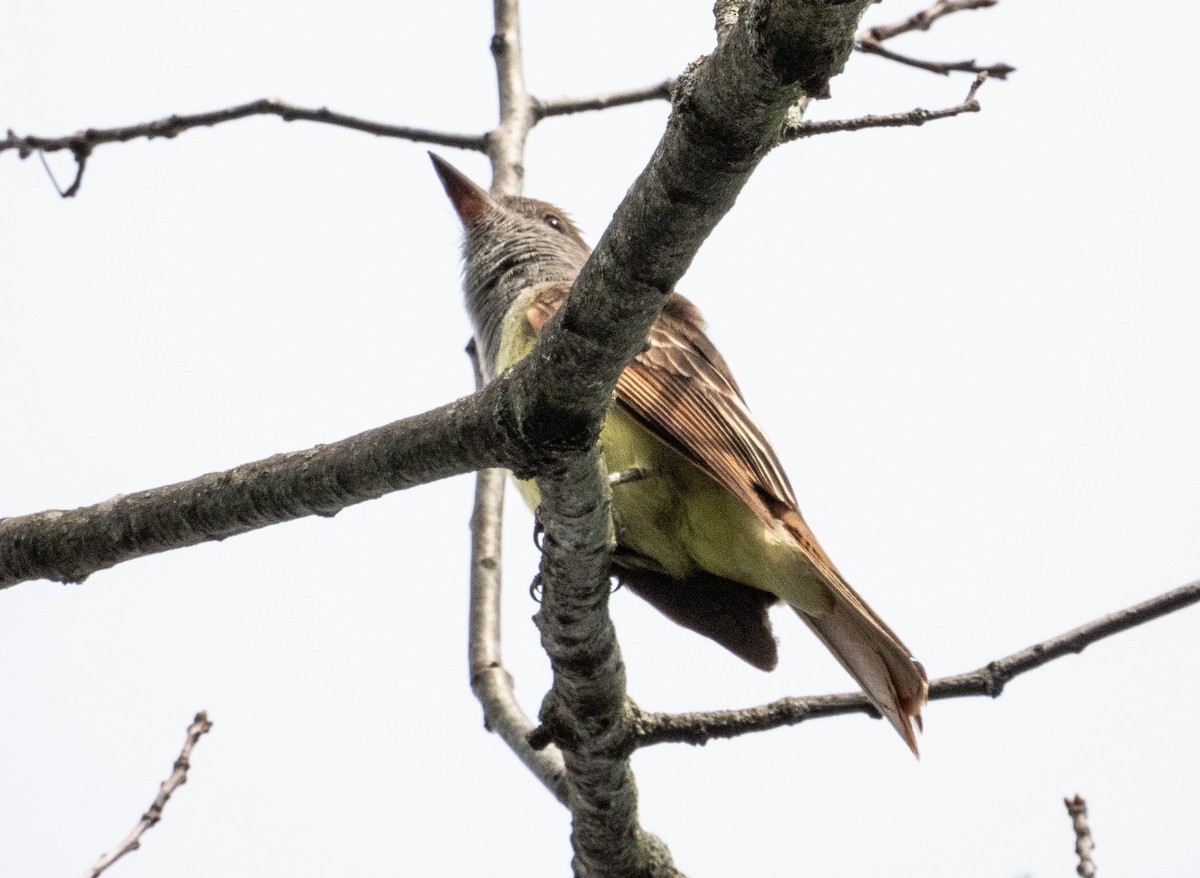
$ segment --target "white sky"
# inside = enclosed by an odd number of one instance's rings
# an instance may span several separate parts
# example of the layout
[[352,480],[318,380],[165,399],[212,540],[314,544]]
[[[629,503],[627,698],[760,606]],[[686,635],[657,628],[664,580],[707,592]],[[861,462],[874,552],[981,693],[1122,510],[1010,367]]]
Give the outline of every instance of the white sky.
[[[960,672],[1200,576],[1200,319],[1194,250],[1198,238],[1194,61],[1168,37],[1200,31],[1200,11],[1188,3],[1140,16],[1114,1],[1077,6],[1006,1],[996,10],[964,14],[893,44],[918,56],[1010,61],[1020,72],[981,91],[984,113],[917,129],[837,135],[787,146],[768,158],[680,285],[699,305],[790,473],[806,516],[833,559],[936,675]],[[80,875],[132,827],[171,765],[193,712],[205,707],[215,723],[164,820],[113,876],[562,875],[569,871],[568,816],[482,725],[466,679],[467,476],[315,519],[123,565],[76,587],[31,582],[0,593],[0,876]],[[420,145],[264,118],[97,150],[77,200],[60,202],[37,161],[0,155],[0,516],[76,506],[342,437],[443,403],[470,390],[454,218]],[[1009,878],[1071,874],[1074,843],[1061,797],[1086,796],[1104,875],[1195,875],[1197,610],[1193,609],[1113,639],[1012,683],[1002,698],[930,705],[919,765],[884,724],[853,716],[697,748],[659,747],[635,756],[643,819],[690,876],[903,875]],[[0,127],[50,136],[217,108],[267,95],[401,123],[477,133],[494,122],[490,4],[42,2],[10,5],[0,35]],[[547,98],[639,86],[671,76],[712,46],[710,3],[524,4],[528,84]],[[794,619],[779,614],[780,670],[764,676],[618,592],[612,603],[635,700],[648,710],[729,707],[847,688],[850,681]],[[665,103],[546,122],[529,140],[527,192],[564,205],[594,241],[661,134]],[[505,652],[527,710],[535,712],[549,676],[532,624],[530,515],[512,497],[507,511]],[[819,118],[954,104],[969,85],[856,55]],[[483,159],[443,149],[449,159],[486,183]],[[890,23],[918,7],[885,3],[871,13]],[[69,157],[50,156],[63,186],[72,176]]]

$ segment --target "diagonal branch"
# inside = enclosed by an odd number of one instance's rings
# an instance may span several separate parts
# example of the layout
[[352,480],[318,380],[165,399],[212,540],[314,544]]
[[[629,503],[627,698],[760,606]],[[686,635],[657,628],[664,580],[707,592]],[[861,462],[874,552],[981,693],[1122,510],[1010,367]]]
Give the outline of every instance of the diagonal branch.
[[[0,584],[40,577],[77,579],[127,558],[227,536],[308,514],[331,515],[347,504],[472,469],[506,466],[526,478],[539,476],[547,541],[541,628],[554,664],[555,685],[542,714],[544,734],[563,750],[578,875],[676,875],[662,846],[640,828],[627,756],[635,742],[634,716],[626,707],[621,659],[606,611],[609,522],[605,481],[598,470],[595,444],[618,374],[640,348],[666,297],[764,156],[776,145],[795,106],[808,97],[823,97],[853,48],[855,29],[870,0],[758,0],[751,14],[723,25],[716,52],[687,69],[673,94],[673,114],[653,159],[622,203],[553,327],[542,335],[536,352],[478,394],[440,409],[344,441],[85,509],[0,521]],[[501,126],[483,143],[492,159],[497,191],[519,192],[523,141],[534,114],[520,74],[515,0],[496,0],[497,35],[493,45],[501,88]]]
[[[974,671],[930,681],[929,700],[976,696],[998,697],[1010,680],[1063,656],[1081,653],[1088,645],[1200,602],[1200,584],[1198,580],[1146,601],[1105,616],[986,665]],[[878,717],[878,713],[860,692],[834,695],[783,699],[763,706],[741,710],[678,714],[640,713],[637,719],[637,747],[672,741],[701,745],[715,738],[724,738],[796,724],[821,717],[860,713]]]
[[535,120],[587,111],[595,111],[654,100],[669,100],[676,80],[668,79],[662,82],[638,89],[608,93],[582,98],[563,98],[535,101],[533,107]]
[[479,393],[434,410],[327,445],[278,455],[176,484],[117,497],[96,505],[73,510],[54,510],[0,520],[0,588],[36,578],[78,583],[94,572],[137,557],[218,540],[309,515],[332,516],[345,507],[409,487],[496,465],[524,471],[545,453],[513,444],[513,399],[521,389],[509,381],[497,381]]
[[980,112],[981,108],[976,98],[977,91],[988,77],[988,73],[979,73],[963,101],[955,106],[932,111],[919,108],[906,112],[880,116],[872,115],[850,119],[817,122],[803,121],[787,126],[781,138],[782,143],[819,135],[843,131],[856,131],[872,128],[919,127],[927,122],[954,117],[966,113]]
[[[524,429],[548,454],[537,471],[544,539],[541,570],[542,604],[536,618],[553,673],[552,686],[538,715],[543,725],[514,749],[521,757],[536,739],[539,751],[553,741],[564,758],[566,799],[572,818],[573,871],[578,876],[678,876],[665,845],[639,827],[636,789],[629,759],[619,742],[629,736],[624,669],[608,612],[609,520],[607,485],[601,478],[595,443],[616,381],[583,393],[582,405],[563,417],[564,400],[580,401],[580,350],[592,354],[588,339],[569,338],[556,355],[526,357],[521,366],[533,366],[531,391],[520,411]],[[514,195],[522,189],[524,143],[537,118],[524,84],[517,0],[494,0],[495,34],[492,42],[500,101],[500,124],[488,143],[493,166],[493,191]],[[606,372],[620,368],[633,352],[606,352],[614,362],[600,361]],[[567,384],[576,387],[565,396],[557,395]],[[639,327],[642,341],[648,327]]]
[[1008,64],[1001,63],[985,66],[978,65],[974,59],[956,62],[932,62],[914,58],[885,48],[882,43],[901,34],[919,30],[926,31],[938,20],[956,12],[994,7],[1000,0],[939,0],[934,5],[892,25],[874,26],[858,36],[855,48],[859,52],[876,55],[906,65],[944,75],[954,72],[986,73],[998,79],[1004,79],[1016,69]]
[[597,470],[595,445],[619,372],[643,347],[651,323],[711,230],[729,209],[756,166],[778,141],[792,108],[806,95],[825,95],[853,47],[854,31],[869,0],[765,0],[726,30],[714,53],[688,70],[679,80],[669,124],[652,160],[626,196],[576,282],[553,327],[522,362],[536,376],[521,412],[524,434],[559,450],[538,475],[546,544],[542,570],[543,605],[537,619],[554,671],[553,687],[542,708],[540,740],[551,740],[563,750],[573,822],[574,869],[577,875],[676,875],[665,848],[637,825],[636,795],[627,755],[633,749],[634,729],[625,703],[623,666],[607,612],[609,518],[606,481]]
[[116,848],[103,856],[86,874],[85,878],[97,878],[114,863],[126,854],[138,849],[144,833],[160,821],[166,804],[174,792],[186,782],[191,753],[200,738],[211,729],[212,725],[204,711],[198,712],[188,729],[185,743],[173,766],[171,774],[162,782],[158,795],[128,837]]
[[277,99],[265,98],[236,106],[192,115],[174,115],[154,121],[107,129],[87,129],[62,137],[18,136],[10,129],[0,144],[0,153],[15,149],[22,160],[35,152],[70,151],[76,160],[77,170],[75,180],[67,190],[59,192],[64,197],[72,197],[79,189],[87,159],[97,146],[140,139],[172,138],[192,128],[207,127],[252,116],[273,115],[287,121],[303,120],[352,129],[382,137],[395,138],[457,148],[484,151],[487,139],[481,135],[464,135],[383,123],[343,114],[324,107],[316,108],[299,107]]
[[875,26],[869,29],[866,34],[878,41],[884,41],[905,33],[918,30],[927,32],[933,23],[943,17],[958,12],[994,7],[1000,0],[938,0],[934,5],[911,16],[896,24]]
[[883,46],[880,42],[868,36],[860,38],[857,45],[859,51],[868,54],[873,54],[902,64],[946,76],[953,72],[969,72],[978,73],[985,72],[998,79],[1006,79],[1008,74],[1014,72],[1016,68],[1005,63],[1000,63],[984,66],[978,64],[975,59],[953,62],[934,62],[918,59],[895,52]]

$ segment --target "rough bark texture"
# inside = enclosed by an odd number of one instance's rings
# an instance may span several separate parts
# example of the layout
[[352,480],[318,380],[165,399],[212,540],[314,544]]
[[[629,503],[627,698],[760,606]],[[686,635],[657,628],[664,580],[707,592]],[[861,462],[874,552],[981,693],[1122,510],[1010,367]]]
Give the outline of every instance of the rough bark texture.
[[494,390],[331,444],[279,455],[165,487],[119,496],[96,505],[73,510],[55,510],[0,520],[0,588],[36,578],[78,583],[94,572],[137,557],[224,538],[310,515],[332,516],[345,507],[399,490],[491,465],[507,465],[501,412],[511,404],[505,399],[507,387],[499,384]]
[[[732,205],[757,164],[779,141],[792,107],[809,92],[822,96],[844,63],[867,0],[759,0],[742,5],[736,23],[729,18],[713,55],[694,64],[678,81],[671,120],[650,164],[626,196],[555,323],[520,367],[469,399],[352,439],[70,513],[49,513],[0,523],[0,584],[40,577],[74,580],[128,558],[226,536],[308,514],[333,514],[345,505],[467,470],[501,466],[540,480],[546,541],[543,606],[538,621],[556,676],[543,713],[543,737],[563,750],[577,875],[677,876],[664,846],[638,826],[636,792],[627,756],[635,742],[619,651],[607,612],[609,517],[606,486],[594,447],[620,370],[643,346],[650,325],[707,236]],[[533,115],[517,71],[502,64],[503,55],[519,51],[514,2],[497,2],[496,52],[503,104],[523,104],[502,114],[502,127],[520,112]],[[497,167],[495,186],[505,192],[520,186],[520,134],[487,145]]]
[[[624,671],[607,611],[609,516],[606,487],[594,448],[619,373],[641,347],[666,298],[718,221],[728,211],[758,162],[779,141],[791,107],[804,97],[803,84],[825,83],[842,68],[866,1],[852,3],[750,3],[710,57],[699,62],[680,79],[668,128],[648,168],[634,184],[580,275],[565,306],[518,371],[527,393],[517,411],[522,444],[552,451],[537,470],[546,540],[542,571],[543,605],[537,619],[554,671],[554,685],[543,708],[541,738],[555,742],[564,751],[577,876],[678,875],[663,846],[638,825],[636,791],[628,759],[636,738],[625,696]],[[821,58],[799,65],[790,53],[811,44],[823,47]],[[823,31],[798,36],[788,28],[799,24]]]

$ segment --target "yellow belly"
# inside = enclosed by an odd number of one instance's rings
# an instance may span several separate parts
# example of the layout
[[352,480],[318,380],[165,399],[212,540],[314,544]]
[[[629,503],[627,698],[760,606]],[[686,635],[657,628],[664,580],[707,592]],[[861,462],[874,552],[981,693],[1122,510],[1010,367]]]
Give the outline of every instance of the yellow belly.
[[[643,477],[612,486],[612,506],[618,541],[618,553],[623,563],[657,569],[682,582],[698,569],[773,593],[796,608],[819,617],[832,606],[829,592],[821,576],[783,528],[765,525],[752,510],[684,456],[660,440],[615,404],[605,422],[600,438],[603,462],[610,474],[641,470]],[[512,308],[501,338],[505,340],[496,362],[498,374],[528,354],[536,340],[520,301]],[[538,507],[539,497],[535,482],[516,480],[517,487],[531,510]]]
[[[658,440],[622,409],[612,408],[601,433],[602,457],[609,474],[641,470],[643,477],[612,486],[612,508],[618,536],[618,554],[625,563],[657,569],[682,582],[698,569],[770,592],[811,615],[820,616],[830,607],[829,589],[783,528],[767,527],[744,503],[672,448]],[[531,509],[536,509],[539,497],[535,482],[516,480],[517,487]]]

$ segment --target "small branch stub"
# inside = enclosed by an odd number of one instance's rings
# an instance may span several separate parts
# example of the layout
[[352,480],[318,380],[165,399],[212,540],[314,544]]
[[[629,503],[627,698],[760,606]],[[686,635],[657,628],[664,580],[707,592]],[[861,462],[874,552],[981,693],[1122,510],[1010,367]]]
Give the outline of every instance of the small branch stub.
[[1091,855],[1095,845],[1091,835],[1088,819],[1087,802],[1077,793],[1074,797],[1065,798],[1064,803],[1071,820],[1076,839],[1075,850],[1079,860],[1076,871],[1081,878],[1092,878],[1098,873]]

